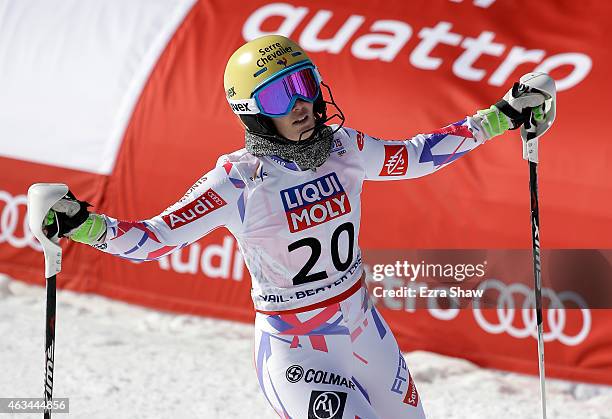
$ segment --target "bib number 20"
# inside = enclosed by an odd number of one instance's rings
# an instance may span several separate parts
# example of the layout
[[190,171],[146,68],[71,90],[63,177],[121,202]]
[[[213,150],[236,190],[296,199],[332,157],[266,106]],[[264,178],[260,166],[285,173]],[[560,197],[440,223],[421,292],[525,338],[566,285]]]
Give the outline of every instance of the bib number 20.
[[[330,246],[331,257],[334,267],[339,271],[344,271],[348,269],[353,259],[354,231],[354,227],[352,223],[346,222],[337,227],[332,234]],[[327,271],[321,271],[310,273],[311,269],[315,266],[322,252],[322,246],[320,241],[313,237],[307,237],[290,244],[288,247],[289,253],[302,247],[310,247],[311,251],[311,255],[305,264],[292,280],[294,285],[298,285],[328,278]],[[348,253],[346,258],[343,262],[340,257],[339,242],[340,236],[344,231],[348,236]]]

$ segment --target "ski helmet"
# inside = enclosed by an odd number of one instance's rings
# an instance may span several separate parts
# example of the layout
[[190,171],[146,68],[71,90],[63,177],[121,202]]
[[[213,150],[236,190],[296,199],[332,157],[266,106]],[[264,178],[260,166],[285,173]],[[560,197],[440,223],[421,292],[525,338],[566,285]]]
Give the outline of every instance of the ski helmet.
[[[323,99],[320,87],[321,79],[317,68],[302,48],[290,39],[280,35],[267,35],[248,42],[233,53],[227,63],[224,75],[224,87],[227,99],[233,111],[241,120],[248,131],[261,136],[286,141],[277,132],[270,118],[284,115],[290,112],[293,105],[298,98],[314,103],[314,117],[320,126],[326,121],[326,103]],[[275,83],[281,79],[283,83]]]

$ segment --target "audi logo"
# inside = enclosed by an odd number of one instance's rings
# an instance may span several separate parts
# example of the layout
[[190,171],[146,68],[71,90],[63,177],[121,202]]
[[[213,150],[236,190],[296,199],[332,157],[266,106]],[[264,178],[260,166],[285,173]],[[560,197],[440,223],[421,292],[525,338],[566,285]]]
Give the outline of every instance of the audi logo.
[[[534,290],[521,283],[506,284],[496,279],[488,279],[480,284],[477,289],[492,289],[497,290],[499,294],[497,298],[497,321],[488,321],[480,310],[480,298],[473,298],[473,314],[476,321],[482,329],[489,333],[494,334],[508,333],[512,337],[522,339],[530,336],[537,337],[537,321],[535,311]],[[548,288],[542,287],[542,299],[548,298],[550,302],[546,324],[550,330],[542,335],[545,342],[558,341],[568,346],[576,346],[583,342],[591,331],[591,313],[582,297],[573,291],[566,291],[558,293]],[[582,327],[575,335],[565,333],[566,317],[565,304],[572,302],[582,313]],[[523,303],[519,310],[515,310],[515,295],[523,297]],[[521,316],[523,325],[515,326],[515,317],[518,312]]]
[[[37,251],[43,251],[40,243],[35,239],[28,226],[27,219],[27,212],[21,221],[19,207],[20,205],[27,206],[27,199],[26,195],[21,195],[13,196],[8,192],[0,190],[0,200],[4,205],[0,204],[0,244],[6,242],[10,245],[17,248],[23,248],[28,246]],[[22,226],[23,236],[18,238],[17,232],[20,222]]]

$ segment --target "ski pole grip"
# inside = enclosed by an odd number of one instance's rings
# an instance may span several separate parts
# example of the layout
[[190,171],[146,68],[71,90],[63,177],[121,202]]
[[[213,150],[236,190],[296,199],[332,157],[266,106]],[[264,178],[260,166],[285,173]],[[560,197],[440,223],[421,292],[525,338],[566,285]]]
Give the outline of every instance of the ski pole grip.
[[45,258],[45,278],[49,278],[61,271],[61,262],[62,250],[59,244],[58,239],[52,240],[45,235],[42,229],[43,222],[48,212],[55,203],[65,196],[69,189],[67,185],[59,183],[37,183],[30,186],[27,196],[28,224],[31,231],[41,244],[42,246]]

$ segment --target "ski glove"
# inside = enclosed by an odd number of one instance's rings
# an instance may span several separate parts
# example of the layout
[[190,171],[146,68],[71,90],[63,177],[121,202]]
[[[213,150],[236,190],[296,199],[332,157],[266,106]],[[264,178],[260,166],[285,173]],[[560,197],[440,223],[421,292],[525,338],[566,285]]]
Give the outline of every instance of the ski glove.
[[472,118],[482,126],[489,138],[499,135],[510,129],[518,129],[531,115],[535,121],[540,121],[545,118],[543,107],[545,96],[536,92],[528,92],[522,89],[520,83],[515,83],[513,87],[505,94],[503,98],[494,105],[487,109],[479,110]]
[[79,200],[69,191],[66,195],[51,207],[43,223],[43,227],[48,237],[67,237],[75,241],[90,244],[99,244],[103,239],[106,232],[106,224],[104,218],[98,214],[90,213],[87,209],[91,204]]

